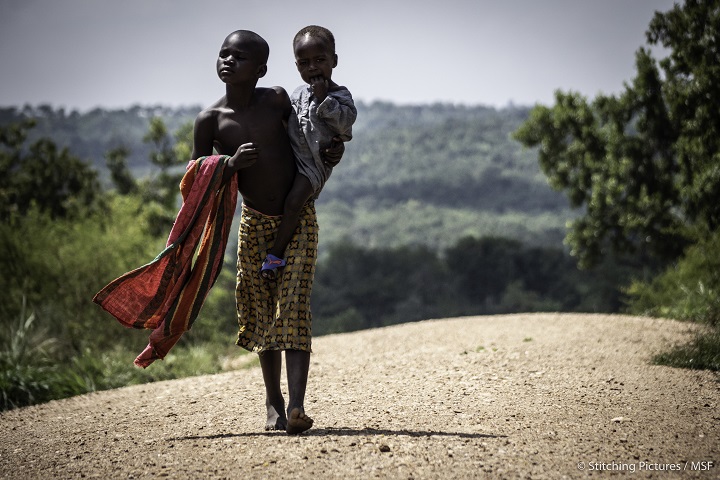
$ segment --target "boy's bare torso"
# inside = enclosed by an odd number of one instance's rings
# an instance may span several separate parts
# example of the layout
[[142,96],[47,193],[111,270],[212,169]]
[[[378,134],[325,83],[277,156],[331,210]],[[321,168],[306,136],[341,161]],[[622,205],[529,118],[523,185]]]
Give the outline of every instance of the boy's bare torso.
[[259,152],[257,161],[252,165],[238,171],[238,188],[245,205],[268,215],[282,215],[285,198],[292,186],[296,171],[295,161],[287,132],[287,119],[292,110],[287,94],[283,89],[277,88],[256,88],[253,97],[242,107],[232,106],[225,96],[198,116],[199,131],[196,137],[194,158],[212,154],[213,146],[219,154],[233,156],[241,145],[248,143],[256,144]]

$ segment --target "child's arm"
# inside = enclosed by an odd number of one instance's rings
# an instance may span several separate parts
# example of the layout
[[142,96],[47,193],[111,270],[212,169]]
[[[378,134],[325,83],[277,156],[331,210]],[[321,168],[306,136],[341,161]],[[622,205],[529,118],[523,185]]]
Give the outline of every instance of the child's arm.
[[227,161],[225,169],[223,173],[223,182],[225,182],[231,178],[238,170],[251,166],[256,162],[259,155],[259,149],[255,143],[246,143],[239,146],[235,154]]
[[193,142],[192,159],[197,159],[203,156],[208,156],[213,154],[214,140],[214,124],[216,121],[211,111],[203,110],[196,118],[194,128]]
[[337,89],[334,91],[329,92],[325,99],[318,105],[317,114],[343,141],[348,141],[352,139],[352,128],[357,116],[357,111],[351,96],[350,92],[345,89]]
[[344,153],[345,149],[344,143],[340,137],[340,136],[332,137],[331,144],[321,152],[321,156],[326,165],[332,167],[336,166],[340,161]]
[[[192,160],[205,156],[213,155],[213,150],[215,138],[215,131],[217,120],[212,111],[205,110],[199,114],[195,121]],[[259,153],[257,146],[253,143],[247,143],[239,146],[235,153],[227,162],[223,174],[223,182],[227,181],[240,169],[250,166],[256,162]]]

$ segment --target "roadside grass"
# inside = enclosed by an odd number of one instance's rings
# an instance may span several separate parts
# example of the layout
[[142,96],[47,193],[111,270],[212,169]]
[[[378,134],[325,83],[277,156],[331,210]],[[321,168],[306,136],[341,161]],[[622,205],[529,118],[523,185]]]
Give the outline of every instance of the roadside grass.
[[658,364],[682,368],[720,371],[720,254],[720,232],[708,233],[700,233],[696,243],[687,248],[682,258],[675,262],[649,281],[634,281],[626,291],[630,313],[697,323],[702,327],[693,340],[686,345],[679,346],[656,356],[653,361]]
[[[63,358],[59,342],[48,335],[46,330],[35,326],[35,315],[24,310],[0,345],[0,411],[31,405],[82,394],[132,385],[216,373],[254,366],[258,363],[256,358],[238,359],[243,351],[232,345],[207,342],[200,344],[178,345],[163,361],[156,361],[149,369],[138,369],[132,362],[137,352],[119,347],[110,351],[96,351],[88,348],[77,354]],[[705,326],[690,342],[657,355],[653,359],[653,363],[679,368],[720,371],[720,326]],[[476,346],[475,352],[495,352],[495,347]],[[533,338],[525,337],[522,342],[532,342]]]
[[708,327],[697,333],[690,343],[676,347],[668,351],[659,354],[653,357],[653,363],[668,366],[679,368],[702,370],[720,371],[720,327],[716,326]]
[[[152,366],[146,369],[141,369],[133,365],[133,360],[138,353],[121,349],[105,352],[94,351],[87,349],[80,354],[61,362],[45,353],[25,357],[19,361],[14,360],[7,350],[0,351],[0,411],[21,407],[93,392],[152,382],[219,373],[226,370],[228,354],[222,346],[206,344],[187,346],[179,346],[163,360],[154,362]],[[234,355],[239,354],[239,349],[235,346]],[[245,362],[251,366],[253,362]]]
[[195,345],[178,345],[164,360],[154,362],[151,368],[141,369],[133,365],[133,361],[137,353],[119,347],[109,351],[100,351],[89,348],[68,356],[60,346],[60,342],[50,336],[47,331],[37,326],[35,315],[24,310],[13,326],[3,332],[0,348],[0,411],[26,406],[88,393],[131,385],[201,375],[218,373],[227,369],[227,357],[239,355],[240,349],[234,346],[206,343]]

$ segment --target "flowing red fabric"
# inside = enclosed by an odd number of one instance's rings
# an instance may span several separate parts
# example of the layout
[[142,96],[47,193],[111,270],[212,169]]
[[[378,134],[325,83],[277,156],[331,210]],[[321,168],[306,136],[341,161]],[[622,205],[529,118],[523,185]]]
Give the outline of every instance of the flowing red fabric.
[[[216,156],[202,157],[191,161],[180,184],[183,203],[170,233],[165,249],[150,263],[125,274],[110,283],[94,296],[93,300],[127,327],[152,329],[148,346],[135,360],[135,364],[144,368],[156,360],[164,358],[186,330],[190,329],[221,269],[237,200],[237,179],[235,175],[227,182],[223,183],[223,173],[227,156]],[[197,258],[193,261],[197,249]]]

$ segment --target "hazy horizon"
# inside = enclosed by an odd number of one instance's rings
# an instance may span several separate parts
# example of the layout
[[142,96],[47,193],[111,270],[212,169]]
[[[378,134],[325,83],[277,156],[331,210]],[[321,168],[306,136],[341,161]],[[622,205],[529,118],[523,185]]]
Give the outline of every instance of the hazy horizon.
[[0,0],[0,106],[49,105],[54,108],[85,111],[98,107],[110,109],[157,105],[171,107],[206,106],[224,94],[224,87],[215,74],[215,61],[220,44],[228,33],[239,28],[257,31],[271,46],[268,73],[259,86],[279,85],[290,91],[301,82],[292,58],[291,41],[298,29],[312,22],[329,27],[336,36],[339,63],[332,78],[349,88],[358,102],[386,101],[399,106],[438,103],[501,108],[510,105],[552,104],[555,89],[576,91],[586,96],[617,93],[635,75],[634,52],[645,43],[645,32],[655,10],[667,11],[673,4],[672,0],[629,1],[625,0],[511,0],[503,2],[483,0],[448,0],[439,4],[418,4],[409,0],[346,2],[341,6],[328,0],[311,0],[299,6],[293,2],[210,0],[201,4],[187,0],[128,0],[121,2],[102,0]]

